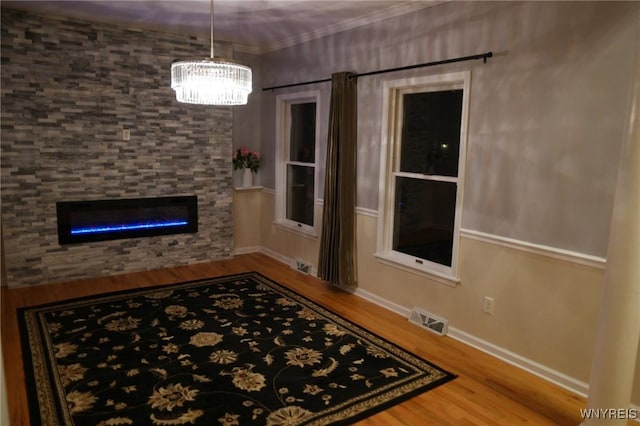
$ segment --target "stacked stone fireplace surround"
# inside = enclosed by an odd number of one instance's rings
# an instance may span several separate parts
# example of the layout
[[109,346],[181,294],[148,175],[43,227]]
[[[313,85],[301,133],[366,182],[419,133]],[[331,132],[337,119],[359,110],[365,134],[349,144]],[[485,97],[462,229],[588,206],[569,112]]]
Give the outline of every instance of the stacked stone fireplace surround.
[[[230,160],[233,118],[231,108],[178,104],[170,87],[170,64],[177,58],[207,56],[209,40],[185,35],[118,27],[30,14],[2,8],[1,123],[1,201],[2,233],[7,283],[11,287],[36,285],[225,259],[232,256],[232,172]],[[67,201],[170,196],[195,194],[198,198],[199,229],[197,233],[118,240],[61,246],[57,241],[56,202]],[[130,131],[130,140],[124,140],[123,132]]]

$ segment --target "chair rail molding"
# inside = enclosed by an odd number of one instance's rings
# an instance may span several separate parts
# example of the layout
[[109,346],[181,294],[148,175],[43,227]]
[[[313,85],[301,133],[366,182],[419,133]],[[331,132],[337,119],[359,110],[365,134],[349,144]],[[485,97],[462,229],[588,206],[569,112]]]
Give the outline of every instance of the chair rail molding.
[[463,228],[461,230],[461,237],[472,239],[500,246],[515,249],[556,259],[571,262],[604,270],[606,263],[606,258],[599,257],[582,253],[544,245],[538,244],[474,230]]

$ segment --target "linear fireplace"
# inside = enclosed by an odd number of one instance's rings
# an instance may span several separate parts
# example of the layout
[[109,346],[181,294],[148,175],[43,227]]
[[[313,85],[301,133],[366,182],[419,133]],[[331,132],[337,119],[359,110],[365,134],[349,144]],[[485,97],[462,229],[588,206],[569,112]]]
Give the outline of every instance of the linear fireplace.
[[56,203],[58,226],[58,240],[61,245],[68,244],[163,235],[187,233],[195,233],[198,229],[197,196],[174,196],[170,197],[96,200],[88,201],[65,201]]

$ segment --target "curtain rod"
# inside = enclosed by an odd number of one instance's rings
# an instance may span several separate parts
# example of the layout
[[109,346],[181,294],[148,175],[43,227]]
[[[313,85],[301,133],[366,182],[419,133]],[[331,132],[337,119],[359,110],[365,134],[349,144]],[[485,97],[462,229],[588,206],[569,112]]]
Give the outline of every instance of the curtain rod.
[[[400,71],[417,68],[433,66],[451,63],[474,60],[482,59],[485,64],[488,58],[492,57],[493,53],[490,51],[485,53],[449,59],[406,66],[373,71],[352,75],[351,78],[354,78],[391,72]],[[326,82],[330,82],[331,78],[317,80],[267,87],[262,89],[263,91],[274,90],[292,87]]]

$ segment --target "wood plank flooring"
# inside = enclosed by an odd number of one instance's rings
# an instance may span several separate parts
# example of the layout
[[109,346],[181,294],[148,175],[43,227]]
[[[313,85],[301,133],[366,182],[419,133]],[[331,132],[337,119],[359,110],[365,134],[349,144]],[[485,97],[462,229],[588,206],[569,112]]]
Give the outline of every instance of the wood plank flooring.
[[71,298],[120,290],[165,284],[250,271],[257,271],[280,283],[293,289],[318,303],[459,376],[455,380],[359,422],[361,426],[407,425],[411,426],[426,425],[513,425],[526,424],[539,426],[550,425],[578,425],[581,421],[579,409],[586,406],[585,400],[561,388],[466,345],[447,337],[438,336],[410,323],[403,317],[358,297],[335,289],[310,276],[304,275],[269,257],[261,254],[238,255],[231,260],[42,286],[9,290],[2,287],[2,336],[11,426],[29,425],[25,383],[16,313],[18,307],[42,304]]

